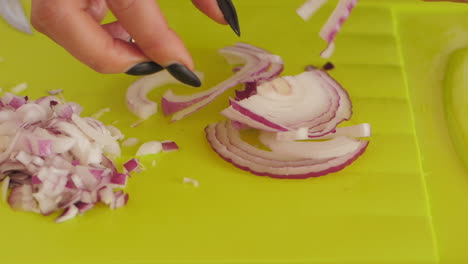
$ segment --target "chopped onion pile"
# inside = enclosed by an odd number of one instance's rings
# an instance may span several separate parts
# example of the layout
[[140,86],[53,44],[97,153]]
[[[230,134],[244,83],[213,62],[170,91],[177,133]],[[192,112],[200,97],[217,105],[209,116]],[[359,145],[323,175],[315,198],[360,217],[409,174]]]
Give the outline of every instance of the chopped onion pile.
[[111,159],[120,156],[120,147],[117,140],[122,136],[114,126],[112,132],[101,122],[93,118],[80,116],[81,106],[72,102],[64,103],[54,96],[49,96],[33,101],[26,98],[7,93],[0,100],[0,180],[3,180],[3,195],[7,196],[7,188],[11,189],[7,199],[10,206],[14,209],[39,213],[46,215],[63,210],[62,215],[57,218],[55,222],[62,222],[70,219],[91,209],[96,203],[102,203],[113,209],[124,206],[128,200],[128,195],[119,189],[126,187],[129,172],[137,170],[139,164],[137,160],[131,160],[125,164],[126,173],[119,173]]
[[[322,57],[327,59],[331,57],[335,49],[334,41],[336,37],[344,23],[349,17],[353,9],[356,5],[358,0],[340,0],[337,5],[335,9],[332,13],[323,27],[319,34],[321,38],[327,42],[327,47],[321,54]],[[297,13],[303,20],[307,21],[324,5],[327,0],[307,0],[301,7],[297,9]]]

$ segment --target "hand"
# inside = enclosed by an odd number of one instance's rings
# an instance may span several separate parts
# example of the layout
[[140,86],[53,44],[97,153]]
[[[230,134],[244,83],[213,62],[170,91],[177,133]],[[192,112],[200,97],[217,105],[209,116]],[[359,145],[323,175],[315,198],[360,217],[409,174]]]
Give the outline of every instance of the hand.
[[[133,75],[144,75],[167,69],[174,77],[187,84],[200,87],[201,83],[193,73],[194,65],[190,55],[180,38],[169,26],[155,0],[32,0],[31,22],[35,29],[49,37],[64,48],[76,58],[96,71],[102,73],[117,73],[126,72]],[[236,12],[231,0],[192,0],[196,7],[218,23],[225,24],[229,23],[237,33],[239,29]],[[108,24],[100,25],[109,10],[114,14],[118,21]],[[133,38],[137,43],[129,42]]]

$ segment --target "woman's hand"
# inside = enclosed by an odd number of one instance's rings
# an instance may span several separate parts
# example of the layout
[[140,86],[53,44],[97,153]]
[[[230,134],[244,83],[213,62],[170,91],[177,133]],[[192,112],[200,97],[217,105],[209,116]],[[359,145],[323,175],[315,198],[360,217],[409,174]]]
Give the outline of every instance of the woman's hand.
[[[180,38],[169,26],[155,0],[74,0],[70,1],[58,0],[32,0],[32,8],[31,21],[35,29],[51,38],[79,60],[96,71],[102,73],[119,73],[124,72],[134,75],[143,75],[156,72],[165,68],[175,77],[184,83],[194,86],[201,86],[200,80],[193,74],[194,65],[190,55]],[[218,23],[225,24],[229,23],[238,32],[239,27],[235,10],[230,0],[192,0],[196,7]],[[104,25],[100,24],[109,9],[119,21]],[[135,40],[136,44],[129,41],[131,39]]]

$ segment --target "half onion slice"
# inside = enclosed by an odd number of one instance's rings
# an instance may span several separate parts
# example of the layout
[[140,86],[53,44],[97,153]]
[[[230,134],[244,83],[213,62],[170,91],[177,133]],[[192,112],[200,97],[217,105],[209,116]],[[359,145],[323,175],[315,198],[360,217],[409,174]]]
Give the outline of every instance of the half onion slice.
[[325,72],[320,70],[314,70],[302,73],[296,76],[290,76],[280,77],[268,82],[264,83],[257,87],[256,94],[242,100],[238,101],[231,100],[231,106],[221,112],[222,114],[230,119],[254,128],[271,132],[284,132],[305,129],[308,138],[320,137],[335,131],[337,125],[345,120],[349,120],[352,114],[352,106],[347,92],[329,75]]
[[338,145],[336,150],[337,156],[333,155],[329,155],[325,158],[315,159],[316,158],[294,157],[276,152],[272,152],[259,149],[249,144],[242,139],[238,130],[233,127],[229,121],[224,121],[219,123],[209,125],[206,129],[206,135],[209,142],[214,151],[224,159],[239,168],[260,176],[267,176],[275,178],[292,179],[302,179],[321,176],[342,170],[356,160],[365,150],[370,142],[356,139],[356,144],[352,147],[346,146],[346,152],[340,151]]
[[162,108],[165,115],[172,115],[172,121],[176,121],[190,115],[209,104],[219,96],[229,89],[239,84],[251,82],[261,82],[270,80],[278,76],[283,70],[283,60],[278,56],[256,47],[243,43],[238,43],[235,45],[221,49],[219,53],[224,56],[229,64],[235,65],[242,64],[243,66],[234,75],[210,89],[191,95],[176,95],[171,90],[167,91],[162,100]]

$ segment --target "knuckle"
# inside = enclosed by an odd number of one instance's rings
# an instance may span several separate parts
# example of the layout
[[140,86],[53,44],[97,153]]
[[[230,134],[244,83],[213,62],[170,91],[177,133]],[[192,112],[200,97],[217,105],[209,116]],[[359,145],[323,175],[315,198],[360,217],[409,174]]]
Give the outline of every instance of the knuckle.
[[114,12],[119,12],[124,11],[130,8],[135,4],[137,0],[106,0],[107,2],[108,7]]
[[94,60],[90,62],[88,66],[98,73],[106,74],[115,73],[111,67],[109,67],[109,64],[102,60]]
[[32,2],[31,19],[31,23],[33,27],[37,30],[41,32],[45,30],[48,26],[54,24],[60,17],[60,8],[56,8],[60,5],[56,5],[56,1],[45,1],[37,0]]

